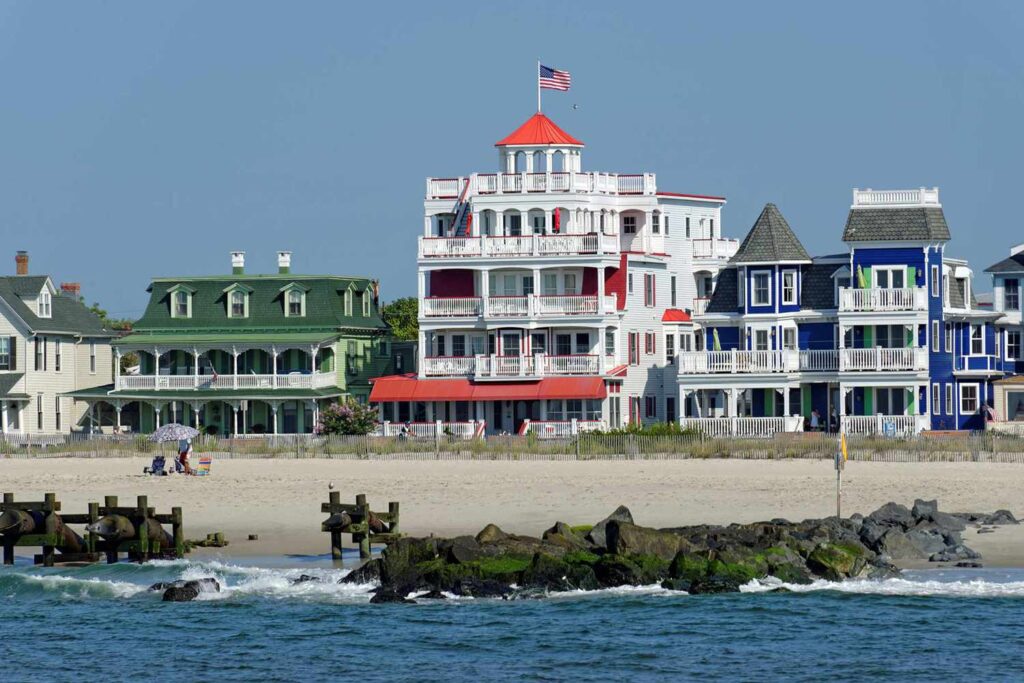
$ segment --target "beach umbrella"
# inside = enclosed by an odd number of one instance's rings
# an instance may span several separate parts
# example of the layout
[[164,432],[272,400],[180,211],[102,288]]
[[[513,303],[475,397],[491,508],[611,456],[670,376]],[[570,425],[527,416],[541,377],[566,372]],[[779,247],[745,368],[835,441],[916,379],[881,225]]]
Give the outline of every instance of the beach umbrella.
[[149,437],[150,441],[161,443],[171,441],[178,441],[195,438],[200,434],[197,429],[176,423],[171,423],[162,426],[153,432]]
[[713,351],[722,351],[719,335],[718,329],[713,327]]

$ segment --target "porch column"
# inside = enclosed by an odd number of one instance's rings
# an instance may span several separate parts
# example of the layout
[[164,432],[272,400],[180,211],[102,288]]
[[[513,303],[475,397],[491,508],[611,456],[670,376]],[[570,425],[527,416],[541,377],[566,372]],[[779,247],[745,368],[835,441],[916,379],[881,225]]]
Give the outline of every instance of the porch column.
[[158,402],[156,403],[152,403],[151,405],[154,411],[154,423],[155,429],[159,429],[161,425],[160,423],[161,419],[161,413],[163,404]]
[[645,253],[650,253],[651,249],[651,244],[653,220],[653,211],[644,211],[645,222],[643,229],[643,240],[642,238],[643,249]]
[[790,392],[789,387],[785,387],[782,389],[783,399],[783,417],[790,417],[790,412],[791,408],[790,403]]
[[276,435],[278,432],[278,417],[279,401],[268,401],[271,410],[272,422],[272,431],[271,433]]
[[115,348],[115,359],[114,378],[115,390],[119,390],[121,387],[121,356],[122,356],[120,348]]
[[417,357],[417,371],[422,374],[425,368],[425,357],[429,351],[426,346],[426,332],[421,329],[418,332]]
[[193,376],[194,378],[193,385],[194,389],[199,387],[199,359],[200,353],[198,349],[194,347],[192,351],[194,363],[193,370]]
[[596,268],[597,274],[596,280],[597,282],[597,310],[599,314],[609,313],[604,309],[605,293],[604,266]]
[[8,431],[8,403],[5,401],[0,401],[0,432],[6,434]]
[[122,403],[119,399],[112,402],[114,407],[115,415],[115,433],[120,433],[122,428],[121,419],[122,407]]
[[426,418],[426,422],[434,422],[434,401],[427,401],[425,405]]
[[232,402],[231,405],[233,411],[234,435],[238,436],[239,432],[239,402]]
[[606,367],[606,356],[604,347],[607,330],[607,326],[603,325],[598,328],[599,337],[595,346],[595,351],[598,358],[598,368],[599,374],[604,375],[604,373],[611,368]]
[[[480,280],[479,295],[481,298],[481,312],[483,316],[487,316],[489,313],[490,282],[488,270],[479,270],[479,276]],[[535,291],[537,286],[535,283]]]
[[731,388],[727,390],[728,402],[728,417],[738,417],[737,392],[737,388]]
[[[153,350],[154,362],[154,390],[159,390],[160,388],[158,378],[160,374],[160,359],[162,355],[159,348],[155,347]],[[140,358],[140,365],[141,363],[141,356]]]
[[232,352],[233,362],[232,369],[233,383],[232,385],[234,389],[237,389],[238,381],[238,351],[236,347],[232,347]]
[[312,415],[313,423],[310,430],[314,434],[319,423],[319,407],[318,402],[314,399],[310,399],[312,410]]
[[272,362],[272,388],[278,388],[278,360],[279,352],[276,346],[271,346]]
[[418,292],[418,296],[421,300],[426,297],[427,293],[427,286],[426,279],[427,275],[426,271],[419,271],[417,280]]
[[[544,234],[552,234],[554,229],[553,218],[553,210],[544,210]],[[547,191],[550,191],[550,187],[549,187]],[[561,232],[561,225],[560,230]]]
[[201,432],[200,415],[200,411],[203,404],[198,401],[193,401],[190,405],[193,411],[193,425],[196,430]]
[[839,414],[841,418],[846,416],[846,399],[847,395],[851,389],[842,383],[840,383],[839,386],[839,407],[838,405]]

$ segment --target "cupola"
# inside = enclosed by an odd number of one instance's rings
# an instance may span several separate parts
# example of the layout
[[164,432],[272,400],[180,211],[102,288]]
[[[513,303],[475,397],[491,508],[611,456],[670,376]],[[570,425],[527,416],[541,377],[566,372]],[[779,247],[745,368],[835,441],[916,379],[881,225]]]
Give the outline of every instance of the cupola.
[[526,172],[531,173],[581,171],[581,153],[584,143],[564,131],[543,113],[537,112],[509,135],[495,143],[499,153],[499,171],[506,173]]

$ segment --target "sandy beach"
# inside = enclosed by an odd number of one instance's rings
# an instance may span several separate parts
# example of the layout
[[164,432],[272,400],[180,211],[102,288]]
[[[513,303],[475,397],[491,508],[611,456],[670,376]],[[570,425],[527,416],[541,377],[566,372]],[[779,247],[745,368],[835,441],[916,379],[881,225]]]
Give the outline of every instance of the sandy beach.
[[[328,538],[319,529],[330,481],[346,502],[365,492],[373,509],[386,509],[388,500],[401,501],[403,531],[414,535],[474,533],[491,521],[509,532],[538,534],[558,520],[573,524],[594,523],[620,504],[628,505],[639,524],[659,527],[699,523],[747,522],[782,517],[792,520],[832,515],[835,511],[835,475],[830,461],[740,461],[718,460],[617,462],[497,462],[487,461],[385,462],[315,460],[217,460],[210,478],[143,476],[148,458],[129,459],[70,459],[0,460],[0,491],[14,491],[19,499],[40,498],[44,492],[56,492],[66,511],[84,510],[87,502],[114,494],[129,504],[141,493],[157,508],[184,507],[187,537],[199,538],[212,531],[223,531],[232,544],[217,553],[241,555],[319,554],[328,551]],[[945,511],[992,511],[1002,508],[1024,514],[1024,466],[989,463],[849,463],[844,474],[844,515],[869,512],[889,500],[911,505],[915,498],[936,498]],[[1024,532],[1007,526],[996,533],[978,535],[970,528],[964,541],[984,554],[987,563],[1024,566]],[[247,541],[248,534],[259,534],[259,541]]]

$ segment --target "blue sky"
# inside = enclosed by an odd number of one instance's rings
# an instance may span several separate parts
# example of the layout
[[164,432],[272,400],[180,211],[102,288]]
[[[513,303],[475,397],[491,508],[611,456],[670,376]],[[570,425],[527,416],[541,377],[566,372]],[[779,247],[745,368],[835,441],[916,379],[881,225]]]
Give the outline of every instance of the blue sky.
[[244,249],[249,272],[272,272],[277,249],[291,249],[294,271],[379,276],[385,299],[415,293],[415,238],[421,232],[424,177],[495,170],[493,143],[528,117],[535,107],[535,59],[573,72],[573,92],[545,94],[545,112],[585,143],[585,170],[657,173],[660,189],[728,196],[723,222],[727,234],[742,238],[765,202],[775,201],[812,254],[836,251],[853,187],[898,188],[938,185],[954,237],[948,253],[969,258],[976,272],[1007,255],[1010,244],[1024,240],[1018,209],[1024,153],[1024,52],[1019,49],[1024,3],[872,2],[855,3],[551,3],[0,2],[0,238],[3,272],[13,272],[15,249],[29,249],[34,272],[82,282],[85,297],[129,318],[142,314],[150,276],[228,272],[230,249]]

